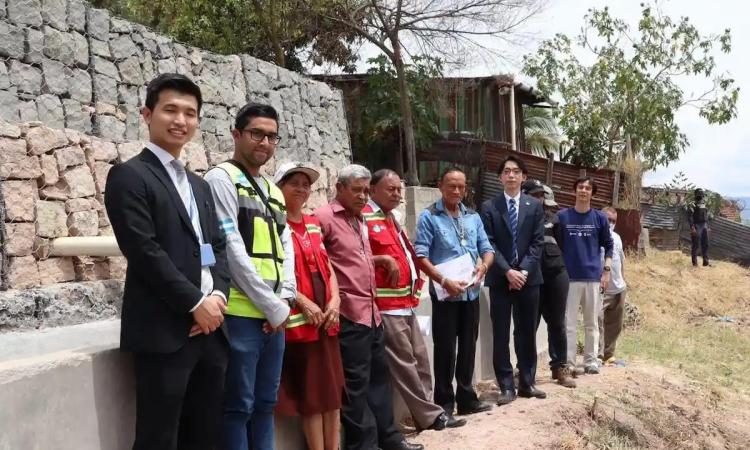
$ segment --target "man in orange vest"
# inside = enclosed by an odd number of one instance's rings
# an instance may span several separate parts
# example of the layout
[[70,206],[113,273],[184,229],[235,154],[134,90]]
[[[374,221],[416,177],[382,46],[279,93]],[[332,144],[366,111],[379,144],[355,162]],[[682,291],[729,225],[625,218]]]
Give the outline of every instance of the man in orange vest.
[[385,349],[393,383],[409,408],[418,430],[441,430],[465,425],[465,419],[457,420],[432,401],[432,382],[427,352],[414,309],[419,304],[420,292],[423,283],[416,265],[417,259],[415,252],[404,231],[394,219],[392,212],[401,203],[401,180],[398,174],[388,169],[381,169],[373,174],[370,183],[371,199],[362,212],[368,228],[369,239],[376,271],[376,303],[380,311],[384,325]]

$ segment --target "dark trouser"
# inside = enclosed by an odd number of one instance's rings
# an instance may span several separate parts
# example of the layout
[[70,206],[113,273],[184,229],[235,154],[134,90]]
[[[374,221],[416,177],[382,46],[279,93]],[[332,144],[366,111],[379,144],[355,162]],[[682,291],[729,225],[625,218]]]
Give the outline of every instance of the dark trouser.
[[[455,405],[460,409],[470,406],[479,399],[473,387],[473,379],[476,347],[479,325],[479,301],[439,301],[432,296],[432,310],[433,314],[432,329],[434,348],[434,371],[435,379],[434,402],[452,415]],[[454,395],[453,384],[454,375],[456,380],[456,390]]]
[[693,266],[697,265],[697,252],[700,244],[701,253],[704,266],[709,264],[708,253],[709,242],[708,233],[708,227],[706,223],[701,223],[699,224],[695,224],[696,233],[691,234],[691,256]]
[[616,342],[623,328],[625,297],[625,291],[615,294],[603,294],[602,309],[599,318],[599,334],[600,340],[599,349],[600,355],[604,362],[615,355]]
[[543,317],[547,325],[548,335],[548,345],[551,369],[563,368],[567,363],[567,342],[565,324],[566,306],[569,284],[569,277],[565,269],[555,274],[544,274],[545,283],[541,287],[540,291],[539,310],[537,329],[539,324],[539,318]]
[[490,288],[491,305],[490,310],[493,327],[493,365],[498,385],[501,389],[508,390],[515,389],[509,346],[511,317],[514,325],[514,345],[517,357],[519,373],[519,389],[527,389],[535,384],[535,377],[537,356],[536,345],[536,332],[538,321],[539,299],[539,286],[526,286],[519,291],[515,290],[511,291],[506,287],[496,287]]
[[182,348],[172,354],[134,354],[136,393],[136,434],[133,450],[202,450],[214,448],[218,442],[222,407],[222,397],[228,356],[227,341],[220,331],[207,335],[200,335],[190,338]]
[[351,321],[341,316],[339,337],[346,391],[341,412],[341,420],[344,431],[344,442],[341,449],[372,450],[378,448],[389,449],[401,442],[404,438],[394,423],[391,386],[385,352],[383,330],[383,326],[369,327]]

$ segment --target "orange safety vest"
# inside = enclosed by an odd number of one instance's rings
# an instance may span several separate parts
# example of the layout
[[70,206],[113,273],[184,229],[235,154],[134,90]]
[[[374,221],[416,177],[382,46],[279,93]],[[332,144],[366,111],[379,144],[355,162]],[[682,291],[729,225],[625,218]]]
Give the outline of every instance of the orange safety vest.
[[[383,311],[415,307],[419,304],[422,286],[425,281],[421,279],[419,270],[416,266],[417,262],[417,257],[412,245],[403,229],[387,218],[381,210],[374,211],[370,204],[364,207],[362,213],[368,228],[368,236],[373,256],[388,255],[395,259],[399,268],[399,279],[395,287],[388,284],[386,270],[382,267],[376,267],[376,303],[379,309]],[[415,264],[416,280],[413,284],[411,270],[407,256],[401,243],[402,239]]]
[[[331,274],[329,268],[329,262],[327,252],[322,241],[320,224],[317,218],[304,214],[303,219],[310,241],[317,268],[325,284],[325,291],[326,305],[330,301],[331,295],[329,282]],[[290,310],[290,318],[285,331],[286,341],[294,343],[313,342],[318,340],[319,336],[318,328],[308,323],[301,311],[296,306]],[[291,232],[295,253],[295,275],[298,285],[296,289],[309,298],[313,300],[314,293],[311,283],[304,283],[304,279],[311,280],[311,271],[306,260],[303,256],[302,242],[295,232]],[[329,336],[337,335],[340,327],[336,325],[326,330]]]

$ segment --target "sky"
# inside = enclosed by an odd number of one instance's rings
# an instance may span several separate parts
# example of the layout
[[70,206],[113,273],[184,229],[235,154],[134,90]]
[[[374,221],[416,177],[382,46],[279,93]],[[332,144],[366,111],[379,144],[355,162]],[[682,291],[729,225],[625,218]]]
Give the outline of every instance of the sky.
[[[689,140],[690,144],[679,160],[645,175],[644,185],[667,184],[677,172],[683,171],[690,182],[729,197],[750,196],[750,127],[745,125],[750,115],[750,3],[738,0],[668,0],[661,2],[662,10],[676,20],[686,15],[702,34],[721,34],[725,28],[731,28],[733,48],[729,56],[717,52],[717,68],[733,77],[740,89],[737,118],[725,125],[710,125],[698,116],[695,108],[684,108],[677,113],[678,124]],[[635,25],[640,16],[640,0],[549,0],[546,9],[523,28],[524,44],[510,46],[504,43],[493,42],[488,44],[507,57],[490,62],[478,60],[447,73],[453,76],[478,76],[512,72],[520,80],[534,84],[534,80],[521,74],[523,54],[534,52],[541,41],[559,32],[573,37],[580,32],[584,16],[589,8],[601,8],[608,6],[613,15]],[[679,80],[678,84],[684,87],[686,94],[702,92],[703,85],[690,80]],[[378,52],[365,44],[359,53],[364,61]],[[361,62],[359,69],[365,72],[367,65]]]

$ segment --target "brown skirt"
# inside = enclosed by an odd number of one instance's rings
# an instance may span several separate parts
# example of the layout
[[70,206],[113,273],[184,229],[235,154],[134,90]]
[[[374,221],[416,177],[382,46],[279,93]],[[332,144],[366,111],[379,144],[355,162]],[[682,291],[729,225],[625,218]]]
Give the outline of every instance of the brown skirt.
[[[338,336],[329,336],[321,326],[318,341],[303,343],[286,343],[278,398],[275,413],[285,416],[304,416],[323,413],[341,408],[344,386],[344,378]],[[313,278],[316,297],[323,297],[325,292],[322,280],[314,278],[320,274],[314,273]],[[317,304],[323,308],[320,298],[315,298]]]

